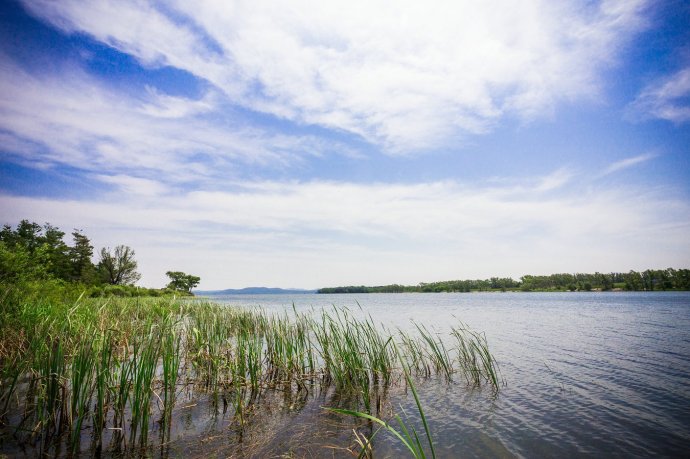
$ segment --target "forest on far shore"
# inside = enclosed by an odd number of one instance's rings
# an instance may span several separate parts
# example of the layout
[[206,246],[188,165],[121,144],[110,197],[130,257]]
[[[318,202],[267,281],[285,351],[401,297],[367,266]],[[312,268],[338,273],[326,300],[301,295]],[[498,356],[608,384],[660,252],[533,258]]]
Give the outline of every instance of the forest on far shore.
[[349,286],[320,288],[317,293],[329,294],[336,293],[393,293],[416,292],[460,292],[483,291],[609,291],[613,290],[644,291],[690,290],[690,269],[679,269],[669,268],[660,270],[649,269],[641,272],[631,270],[626,273],[580,273],[572,274],[566,273],[546,275],[526,275],[521,277],[519,281],[509,278],[502,278],[494,277],[484,280],[456,280],[427,283],[422,283],[412,286],[393,284],[381,286]]

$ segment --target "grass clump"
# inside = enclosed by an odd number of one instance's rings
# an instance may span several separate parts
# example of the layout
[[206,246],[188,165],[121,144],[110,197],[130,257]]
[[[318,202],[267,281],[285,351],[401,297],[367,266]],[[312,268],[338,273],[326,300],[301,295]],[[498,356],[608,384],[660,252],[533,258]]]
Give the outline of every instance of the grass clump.
[[[397,413],[394,417],[398,425],[398,430],[388,422],[380,418],[364,412],[353,410],[325,407],[327,410],[341,414],[364,419],[379,425],[381,427],[368,439],[362,439],[357,435],[357,442],[361,448],[360,457],[371,455],[371,443],[380,430],[383,429],[391,434],[400,441],[411,454],[414,458],[426,458],[427,454],[424,445],[419,436],[414,426],[409,426]],[[403,374],[407,384],[413,395],[416,407],[421,418],[431,457],[435,459],[436,455],[432,435],[427,420],[426,416],[410,374],[409,368],[396,347],[395,348],[395,354],[403,370]]]
[[[498,390],[499,380],[495,358],[489,353],[485,337],[461,326],[452,330],[455,346],[448,348],[445,340],[418,324],[416,334],[392,333],[374,323],[371,317],[360,318],[347,308],[273,314],[257,309],[241,309],[195,300],[167,298],[79,298],[69,301],[41,301],[33,299],[12,306],[12,313],[0,315],[0,432],[18,445],[41,445],[39,450],[57,452],[61,447],[75,456],[88,451],[98,455],[106,448],[119,454],[144,454],[154,446],[149,433],[159,428],[162,445],[169,443],[174,412],[180,409],[180,393],[186,393],[186,400],[208,397],[217,412],[222,407],[242,432],[262,398],[270,391],[283,391],[288,399],[321,390],[333,391],[351,402],[351,406],[339,408],[343,414],[362,413],[361,417],[391,430],[389,423],[377,421],[387,388],[402,378],[411,389],[424,423],[429,450],[433,457],[433,444],[411,376],[442,375],[448,382],[460,371],[470,385],[488,385]],[[415,430],[407,428],[398,417],[398,432],[419,458],[424,453]]]

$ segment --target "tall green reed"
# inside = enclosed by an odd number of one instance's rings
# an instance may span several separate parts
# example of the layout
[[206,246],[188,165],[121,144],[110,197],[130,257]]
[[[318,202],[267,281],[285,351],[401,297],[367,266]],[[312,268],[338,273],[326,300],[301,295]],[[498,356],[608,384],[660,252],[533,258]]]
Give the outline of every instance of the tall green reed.
[[181,352],[181,335],[176,331],[173,323],[169,323],[170,317],[163,330],[163,340],[161,352],[162,356],[163,379],[162,383],[163,389],[163,410],[162,421],[167,426],[170,422],[171,418],[176,396],[177,384],[182,357]]
[[467,382],[477,386],[481,385],[483,381],[487,383],[496,391],[499,389],[500,381],[500,373],[498,364],[489,350],[488,342],[485,335],[471,330],[464,324],[461,323],[459,327],[453,327],[450,332],[455,339],[457,344],[458,360],[462,371],[466,378]]
[[85,339],[80,345],[72,362],[71,369],[71,400],[70,423],[72,427],[70,442],[73,454],[78,453],[83,423],[87,415],[90,401],[92,396],[94,384],[93,374],[96,369],[97,361],[97,357],[91,340]]
[[148,439],[150,408],[153,390],[152,385],[156,370],[160,347],[160,342],[156,338],[156,332],[154,327],[151,323],[148,334],[133,344],[132,361],[132,392],[130,402],[131,419],[130,428],[130,444],[135,445],[138,436],[140,447],[145,447]]
[[438,337],[434,337],[432,333],[423,325],[415,323],[416,328],[419,332],[422,339],[426,344],[425,351],[429,360],[436,370],[437,371],[442,373],[448,382],[452,382],[453,368],[452,361],[448,352],[442,339]]
[[46,346],[36,358],[40,366],[40,372],[38,377],[37,415],[37,422],[35,430],[44,429],[49,435],[53,430],[61,431],[67,419],[66,398],[66,368],[63,344],[62,340],[58,338],[48,342]]
[[[260,403],[262,391],[281,389],[287,394],[307,394],[319,380],[321,390],[332,390],[355,402],[369,416],[380,413],[380,398],[402,373],[408,385],[411,372],[421,377],[440,373],[448,382],[456,371],[462,371],[470,384],[487,384],[498,387],[499,373],[484,336],[468,330],[462,325],[452,331],[457,351],[446,347],[446,341],[421,325],[416,325],[416,333],[399,332],[393,335],[361,312],[336,307],[311,313],[269,314],[263,311],[234,308],[205,302],[148,301],[119,299],[97,300],[82,299],[72,304],[38,304],[21,308],[17,319],[23,337],[13,354],[0,355],[3,378],[0,398],[7,410],[21,373],[12,374],[7,368],[8,356],[21,360],[33,376],[24,406],[31,429],[45,438],[71,427],[70,448],[78,452],[78,434],[88,425],[88,406],[93,406],[92,423],[95,441],[100,444],[103,428],[113,429],[113,446],[129,448],[146,447],[148,440],[152,398],[161,394],[161,424],[168,430],[177,402],[178,386],[183,386],[196,396],[207,394],[213,399],[231,400],[239,426],[245,426],[253,409],[249,404]],[[397,428],[401,436],[417,434],[399,422]]]
[[106,331],[105,333],[100,335],[97,340],[97,365],[95,372],[96,400],[93,425],[96,444],[100,444],[102,439],[102,432],[105,427],[111,395],[111,389],[114,385],[115,381],[114,374],[114,345],[110,331]]
[[[427,456],[425,448],[416,430],[413,425],[409,425],[398,415],[393,415],[399,428],[397,429],[388,422],[380,418],[364,412],[353,410],[337,408],[325,407],[326,410],[367,420],[379,425],[379,429],[365,441],[363,441],[357,437],[361,450],[359,457],[363,457],[366,455],[371,455],[371,444],[381,428],[387,431],[400,441],[415,458],[426,458]],[[422,421],[424,431],[432,458],[436,458],[436,454],[430,428],[423,408],[417,392],[410,375],[409,369],[395,343],[393,342],[394,352],[401,366],[405,380],[413,395],[418,412]]]

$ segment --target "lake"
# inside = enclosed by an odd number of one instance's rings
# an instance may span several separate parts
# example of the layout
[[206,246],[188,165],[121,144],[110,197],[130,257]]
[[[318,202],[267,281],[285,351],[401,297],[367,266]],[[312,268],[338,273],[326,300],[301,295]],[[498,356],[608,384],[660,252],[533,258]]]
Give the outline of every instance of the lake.
[[[498,360],[505,385],[495,397],[483,391],[467,389],[462,382],[450,385],[439,379],[420,380],[418,387],[440,457],[570,457],[587,456],[628,457],[690,456],[690,292],[601,292],[521,293],[484,293],[305,295],[257,295],[211,296],[213,301],[235,305],[260,306],[269,311],[317,309],[334,305],[348,307],[356,314],[369,315],[384,327],[410,330],[412,319],[443,335],[462,321],[473,329],[485,333],[491,350]],[[402,447],[381,433],[376,439],[375,452],[377,456],[397,456]],[[409,394],[392,395],[394,410],[415,414],[414,403]],[[289,429],[299,432],[298,418]],[[304,426],[313,421],[305,414]]]

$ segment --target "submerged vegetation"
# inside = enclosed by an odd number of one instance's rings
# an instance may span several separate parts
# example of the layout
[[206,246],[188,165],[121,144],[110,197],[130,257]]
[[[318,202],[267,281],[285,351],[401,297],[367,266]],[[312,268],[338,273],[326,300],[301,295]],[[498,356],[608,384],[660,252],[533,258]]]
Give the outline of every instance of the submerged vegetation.
[[[485,388],[492,394],[499,390],[501,382],[496,362],[490,353],[484,336],[460,324],[444,338],[418,324],[416,333],[383,329],[362,312],[339,308],[302,313],[294,311],[279,314],[223,306],[198,300],[162,298],[79,298],[68,301],[40,300],[33,296],[10,305],[16,298],[0,293],[0,301],[4,301],[0,321],[0,451],[32,451],[36,454],[99,454],[106,451],[129,455],[147,455],[158,445],[163,453],[174,441],[170,429],[176,414],[202,399],[207,401],[215,413],[221,411],[231,417],[233,428],[242,433],[275,394],[305,395],[328,391],[338,395],[336,404],[324,407],[359,413],[386,426],[384,406],[388,389],[401,384],[412,389],[429,440],[427,445],[433,457],[433,442],[412,380],[438,375],[450,382]],[[398,418],[404,437],[417,456],[425,454],[415,432]],[[374,437],[355,434],[364,452],[370,448]]]

